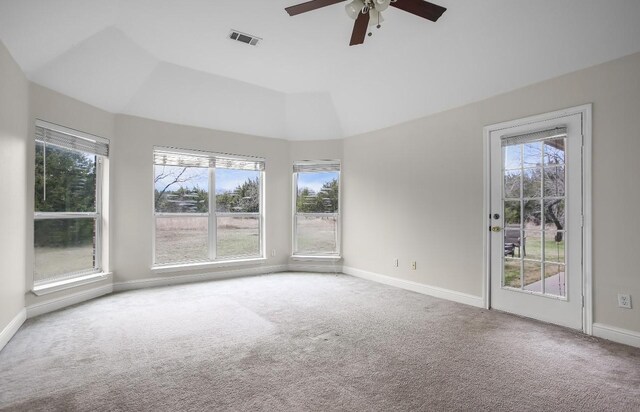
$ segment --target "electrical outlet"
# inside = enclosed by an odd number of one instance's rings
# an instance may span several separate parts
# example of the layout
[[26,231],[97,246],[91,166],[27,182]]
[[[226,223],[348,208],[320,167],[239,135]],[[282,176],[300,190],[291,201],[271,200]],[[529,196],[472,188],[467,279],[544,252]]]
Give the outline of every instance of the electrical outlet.
[[396,259],[394,261],[394,267],[398,267],[399,265],[399,261],[400,260]]
[[632,308],[631,301],[631,296],[627,294],[618,294],[618,306],[621,308],[631,309]]
[[276,256],[276,251],[274,248],[271,253],[271,256],[274,257]]
[[413,261],[411,265],[412,270],[416,270],[417,268],[417,262],[415,261]]

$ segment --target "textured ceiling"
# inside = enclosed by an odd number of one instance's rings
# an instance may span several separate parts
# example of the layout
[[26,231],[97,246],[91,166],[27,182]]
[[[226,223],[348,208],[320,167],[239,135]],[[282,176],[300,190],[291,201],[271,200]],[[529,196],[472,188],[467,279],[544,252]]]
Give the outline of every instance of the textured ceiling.
[[[347,46],[353,24],[344,11],[344,3],[290,18],[283,9],[303,0],[0,0],[0,38],[32,81],[111,112],[131,114],[159,120],[264,136],[301,140],[338,138],[375,130],[496,95],[523,86],[640,51],[640,0],[435,0],[449,9],[436,24],[394,8],[387,9],[383,26],[361,46]],[[226,39],[231,28],[265,38],[257,48]]]

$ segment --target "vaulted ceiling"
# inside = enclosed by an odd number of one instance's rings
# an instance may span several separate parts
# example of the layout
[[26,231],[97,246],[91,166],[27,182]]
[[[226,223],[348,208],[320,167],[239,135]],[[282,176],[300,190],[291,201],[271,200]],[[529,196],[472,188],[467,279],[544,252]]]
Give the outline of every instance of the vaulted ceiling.
[[[543,80],[640,51],[640,0],[434,0],[448,9],[436,24],[394,8],[384,11],[385,22],[360,46],[348,47],[353,22],[346,14],[342,3],[290,18],[283,9],[305,0],[0,0],[0,38],[32,81],[111,112],[135,115],[159,120],[263,136],[301,140],[339,138],[375,130],[482,99]],[[264,38],[256,48],[227,39],[231,28]]]

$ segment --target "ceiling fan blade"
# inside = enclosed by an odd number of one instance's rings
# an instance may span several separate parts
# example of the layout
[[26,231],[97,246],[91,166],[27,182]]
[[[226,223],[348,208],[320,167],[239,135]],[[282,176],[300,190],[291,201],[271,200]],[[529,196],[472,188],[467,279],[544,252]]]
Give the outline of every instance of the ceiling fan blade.
[[364,43],[365,37],[368,29],[368,25],[370,17],[370,13],[364,13],[360,12],[355,22],[353,31],[350,43],[350,46],[357,45]]
[[285,9],[290,16],[296,15],[321,8],[335,4],[345,1],[346,0],[312,0],[307,2],[285,8]]
[[431,21],[436,22],[446,10],[444,7],[427,2],[423,0],[397,0],[396,2],[392,2],[390,5]]

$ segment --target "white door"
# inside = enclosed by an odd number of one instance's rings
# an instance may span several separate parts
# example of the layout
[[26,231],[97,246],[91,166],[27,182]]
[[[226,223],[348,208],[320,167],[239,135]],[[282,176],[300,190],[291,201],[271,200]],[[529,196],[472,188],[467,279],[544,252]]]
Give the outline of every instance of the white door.
[[583,234],[582,187],[582,159],[583,148],[582,113],[491,131],[489,135],[490,145],[490,213],[488,226],[490,231],[490,303],[492,308],[576,329],[583,329],[582,238]]

